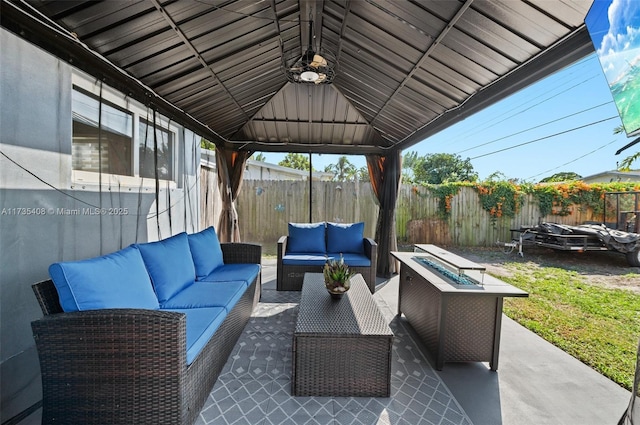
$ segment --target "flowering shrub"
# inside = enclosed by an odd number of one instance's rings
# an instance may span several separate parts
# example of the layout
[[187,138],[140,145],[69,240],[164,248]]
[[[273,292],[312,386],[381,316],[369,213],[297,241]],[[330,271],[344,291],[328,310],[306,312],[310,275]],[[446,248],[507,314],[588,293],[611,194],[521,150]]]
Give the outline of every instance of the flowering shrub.
[[[459,193],[461,187],[471,185],[471,183],[465,182],[455,182],[453,183],[445,183],[437,185],[427,184],[425,186],[432,194],[436,196],[439,201],[438,204],[438,213],[441,218],[446,218],[450,215],[451,209],[451,201],[453,197]],[[418,194],[417,187],[414,192],[414,193]]]
[[524,202],[524,195],[519,186],[510,182],[491,181],[489,182],[477,183],[474,187],[478,193],[482,204],[483,209],[489,212],[493,220],[503,216],[510,217],[514,217]]
[[591,208],[594,214],[602,214],[604,207],[605,192],[619,192],[636,191],[640,190],[640,184],[636,183],[600,183],[588,184],[581,181],[572,181],[574,182],[555,184],[537,184],[531,187],[530,191],[538,200],[541,213],[543,216],[551,214],[561,216],[566,216],[571,214],[571,207],[575,205],[579,208]]
[[[537,202],[539,206],[541,216],[555,215],[560,216],[566,216],[572,214],[572,208],[591,209],[595,215],[603,214],[605,193],[610,192],[623,192],[640,191],[640,183],[600,183],[588,184],[581,181],[574,181],[566,183],[542,183],[534,184],[528,183],[518,184],[508,181],[499,181],[491,180],[477,183],[465,182],[455,182],[436,185],[424,185],[427,190],[438,199],[438,215],[444,219],[449,218],[451,211],[451,201],[459,192],[461,187],[472,187],[477,191],[483,209],[487,211],[493,221],[503,217],[514,217],[522,206],[526,195],[532,195]],[[413,195],[421,196],[417,186],[412,186]]]

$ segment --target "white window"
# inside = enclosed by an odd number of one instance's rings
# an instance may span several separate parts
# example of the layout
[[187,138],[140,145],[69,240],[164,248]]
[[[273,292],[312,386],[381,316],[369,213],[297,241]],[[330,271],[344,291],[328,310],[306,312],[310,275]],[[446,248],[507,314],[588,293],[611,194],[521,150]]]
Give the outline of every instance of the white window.
[[73,169],[77,170],[131,176],[133,175],[133,114],[118,108],[104,101],[101,104],[99,100],[74,86],[72,97],[73,125],[72,159]]
[[174,133],[156,124],[154,137],[153,124],[141,119],[139,127],[139,173],[140,177],[149,178],[156,178],[156,169],[157,171],[157,178],[164,180],[173,180],[174,144]]
[[110,183],[117,180],[120,184],[138,186],[142,184],[152,186],[156,179],[169,181],[174,188],[177,172],[177,155],[176,146],[178,142],[179,126],[171,124],[170,120],[149,110],[141,104],[108,86],[102,86],[95,79],[75,69],[73,75],[72,109],[73,125],[72,148],[72,181],[94,184],[107,178]]

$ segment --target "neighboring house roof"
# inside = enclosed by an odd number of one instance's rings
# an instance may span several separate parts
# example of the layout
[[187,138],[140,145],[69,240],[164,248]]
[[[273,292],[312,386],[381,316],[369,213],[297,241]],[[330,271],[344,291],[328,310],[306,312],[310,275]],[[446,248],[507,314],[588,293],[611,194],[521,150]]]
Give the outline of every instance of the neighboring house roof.
[[[309,171],[296,169],[250,159],[247,162],[247,167],[244,178],[246,180],[308,180],[309,175]],[[312,179],[320,181],[329,181],[333,179],[334,174],[329,172],[314,171],[312,173]]]
[[625,172],[614,170],[610,171],[606,171],[581,178],[585,183],[595,183],[624,182],[640,182],[640,171],[631,171]]
[[201,149],[201,166],[204,166],[211,169],[216,169],[216,160],[215,151],[213,150],[205,149]]
[[[308,180],[309,172],[306,171],[250,159],[247,162],[244,177],[245,180]],[[201,165],[214,169],[216,168],[215,151],[202,149],[201,158]],[[328,172],[313,171],[312,176],[313,180],[322,181],[331,181],[335,174]]]

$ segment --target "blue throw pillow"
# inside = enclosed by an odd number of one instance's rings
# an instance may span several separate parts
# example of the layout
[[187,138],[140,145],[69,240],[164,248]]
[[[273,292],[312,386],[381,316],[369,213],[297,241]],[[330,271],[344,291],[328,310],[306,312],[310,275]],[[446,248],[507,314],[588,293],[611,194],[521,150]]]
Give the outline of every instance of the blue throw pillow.
[[288,223],[288,239],[286,248],[287,252],[306,253],[322,253],[326,252],[325,233],[325,225],[324,221],[319,223]]
[[136,245],[140,250],[145,264],[156,292],[159,302],[164,303],[184,288],[191,284],[195,281],[195,269],[189,246],[187,234],[184,232],[160,241]]
[[193,261],[195,267],[196,277],[198,280],[207,276],[217,268],[224,265],[222,249],[219,240],[213,227],[210,227],[200,232],[188,235],[188,240]]
[[134,245],[104,256],[79,261],[54,263],[49,268],[49,273],[57,290],[62,308],[66,312],[116,308],[127,308],[158,309],[159,305],[148,274],[139,250]]
[[362,222],[349,224],[327,223],[327,251],[333,253],[353,253],[360,254],[364,253],[363,238],[364,240],[364,222]]

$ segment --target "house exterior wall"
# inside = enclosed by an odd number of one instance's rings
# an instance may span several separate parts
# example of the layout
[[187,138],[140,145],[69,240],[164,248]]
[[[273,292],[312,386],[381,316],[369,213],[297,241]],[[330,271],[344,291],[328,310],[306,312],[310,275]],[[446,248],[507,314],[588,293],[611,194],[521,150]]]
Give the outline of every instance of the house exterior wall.
[[[243,180],[308,180],[309,175],[309,171],[300,170],[291,168],[249,159],[246,166],[245,172],[243,176]],[[335,177],[333,173],[314,171],[312,175],[313,180],[322,181],[331,181]]]
[[158,240],[183,231],[192,232],[199,230],[200,199],[199,182],[200,137],[178,125],[174,147],[175,167],[174,182],[135,178],[82,173],[72,171],[72,84],[75,72],[71,66],[5,30],[0,28],[0,169],[0,311],[1,331],[0,340],[1,424],[27,410],[41,400],[39,363],[29,323],[43,315],[31,289],[32,284],[48,278],[48,266],[54,262],[77,260],[110,253],[134,243]]

